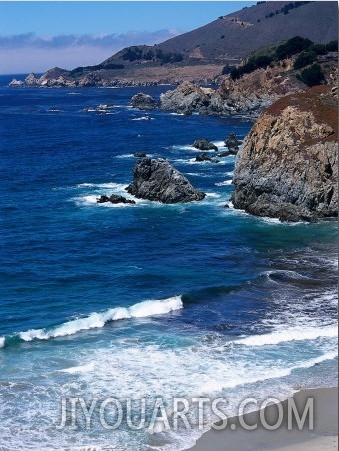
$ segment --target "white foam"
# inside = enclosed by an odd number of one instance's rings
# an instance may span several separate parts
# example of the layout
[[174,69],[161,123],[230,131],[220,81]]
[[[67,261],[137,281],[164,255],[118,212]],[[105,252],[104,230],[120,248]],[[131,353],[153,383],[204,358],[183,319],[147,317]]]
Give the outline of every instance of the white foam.
[[147,116],[142,116],[144,117],[135,118],[131,119],[134,121],[149,120],[154,120],[154,118]]
[[227,186],[232,185],[232,180],[225,180],[227,181],[219,182],[215,183],[216,186]]
[[177,296],[177,297],[170,298],[165,301],[160,302],[156,300],[149,300],[135,305],[129,308],[129,312],[131,316],[137,318],[164,314],[176,310],[180,309],[184,306],[181,300],[181,297]]
[[0,337],[0,348],[4,347],[5,343],[5,337]]
[[84,188],[96,186],[92,183],[82,183],[75,186],[78,188]]
[[129,307],[122,307],[112,308],[101,313],[95,312],[86,317],[72,320],[65,323],[51,330],[41,329],[34,329],[19,333],[20,338],[25,341],[31,341],[35,339],[45,340],[53,338],[71,335],[81,331],[104,327],[107,322],[124,319],[148,317],[152,316],[165,314],[183,308],[183,304],[180,295],[163,300],[147,300]]
[[[74,199],[78,205],[90,205],[97,204],[97,197],[98,199],[99,195],[86,195],[88,196],[84,196]],[[101,205],[103,204],[98,204]]]
[[337,325],[330,325],[332,326],[318,327],[300,327],[286,328],[283,330],[277,330],[267,334],[250,336],[240,339],[234,341],[234,343],[252,347],[271,345],[276,345],[284,342],[310,340],[314,340],[318,338],[329,337],[329,338],[338,336]]
[[278,218],[262,217],[259,219],[267,223],[274,224],[281,224],[281,222]]
[[213,141],[213,145],[214,144],[218,147],[226,147],[225,142],[223,141]]
[[104,183],[94,184],[91,186],[98,188],[109,189],[113,189],[124,190],[124,188],[128,185],[123,184],[119,184],[114,182],[107,182],[109,183]]
[[70,374],[82,373],[86,373],[90,371],[93,371],[95,368],[94,362],[92,362],[90,363],[85,365],[81,365],[65,369],[59,371],[62,372]]
[[330,351],[320,356],[309,360],[300,365],[299,367],[304,368],[310,368],[314,366],[327,360],[331,360],[336,358],[338,356],[338,352],[336,351]]
[[220,198],[221,196],[219,194],[215,193],[206,193],[206,198]]
[[209,381],[198,388],[200,393],[206,395],[216,394],[227,388],[228,389],[232,389],[242,385],[249,384],[253,384],[264,380],[275,379],[288,376],[294,368],[280,368],[272,369],[268,372],[264,373],[262,367],[257,373],[253,372],[253,374],[250,372],[244,371],[244,368],[242,368],[243,373],[235,374],[233,378],[226,379],[225,381]]
[[116,158],[135,158],[134,155],[135,154],[120,154],[122,155],[117,155]]

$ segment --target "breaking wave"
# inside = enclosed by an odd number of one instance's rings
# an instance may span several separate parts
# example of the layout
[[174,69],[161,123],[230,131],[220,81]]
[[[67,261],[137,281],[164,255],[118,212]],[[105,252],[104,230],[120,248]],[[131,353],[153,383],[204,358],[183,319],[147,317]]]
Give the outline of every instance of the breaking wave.
[[[179,309],[183,308],[183,303],[180,295],[162,300],[146,300],[128,307],[120,307],[112,308],[100,313],[94,312],[86,317],[71,320],[53,328],[33,329],[17,333],[19,338],[25,342],[29,342],[33,340],[47,340],[53,338],[61,337],[75,334],[81,331],[104,327],[106,323],[123,319],[140,318],[166,314]],[[5,338],[0,337],[0,347],[4,346]]]
[[295,327],[282,330],[277,330],[267,334],[250,336],[233,341],[234,343],[252,347],[256,347],[270,345],[276,345],[285,342],[308,340],[314,340],[320,338],[332,338],[337,337],[338,334],[337,325],[330,325],[321,328],[317,327]]

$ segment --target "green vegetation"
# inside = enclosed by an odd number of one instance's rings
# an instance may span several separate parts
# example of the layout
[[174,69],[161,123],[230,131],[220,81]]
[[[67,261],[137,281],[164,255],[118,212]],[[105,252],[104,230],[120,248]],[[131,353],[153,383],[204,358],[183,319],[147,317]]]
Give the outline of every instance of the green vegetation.
[[183,56],[179,53],[171,52],[165,53],[160,50],[157,50],[156,55],[156,59],[161,61],[162,64],[179,62],[183,60]]
[[230,72],[231,78],[234,80],[239,78],[243,75],[247,73],[250,73],[259,68],[264,68],[270,65],[273,60],[273,58],[267,55],[261,55],[254,57],[250,57],[246,63],[246,64],[237,68],[233,68]]
[[336,40],[337,41],[332,41],[327,44],[326,45],[326,50],[329,52],[338,52],[338,41]]
[[314,51],[310,50],[308,51],[304,51],[299,54],[296,59],[294,63],[294,69],[300,69],[309,65],[316,61],[317,55]]
[[297,75],[297,78],[308,86],[310,87],[322,84],[325,80],[324,75],[319,64],[316,63],[311,66],[307,68],[306,68],[301,72],[302,73]]
[[306,38],[303,38],[299,36],[295,36],[284,43],[277,47],[276,52],[277,59],[280,60],[289,57],[309,48],[313,43],[313,42]]
[[[271,12],[267,15],[265,17],[266,19],[274,17],[276,15],[282,14],[286,15],[288,14],[290,10],[298,8],[306,4],[310,3],[310,1],[298,1],[296,2],[292,2],[285,5],[281,8],[280,9],[275,11],[276,12]],[[257,5],[261,3],[266,3],[264,2],[258,2]]]
[[85,73],[97,71],[105,69],[106,70],[124,69],[125,66],[121,64],[108,64],[106,65],[100,64],[98,65],[92,66],[78,67],[74,69],[69,73],[70,77],[77,77],[85,74]]
[[142,59],[142,54],[143,54],[142,50],[138,47],[128,47],[122,56],[122,59],[125,60],[132,62],[133,61]]
[[[266,68],[271,64],[292,56],[297,55],[293,67],[296,70],[304,68],[316,62],[319,55],[324,55],[330,52],[338,51],[338,41],[332,41],[327,44],[314,44],[311,40],[296,36],[280,44],[267,47],[258,51],[250,56],[246,63],[240,66],[229,69],[228,67],[223,69],[222,74],[230,73],[231,79],[236,80],[245,74],[250,73],[259,68]],[[307,70],[304,75],[300,74],[299,79],[308,85],[313,86],[309,84],[317,80],[321,82],[325,79],[320,67],[317,63],[314,68],[308,74]],[[318,66],[320,69],[321,74],[319,73]]]
[[317,61],[317,55],[325,55],[329,52],[334,51],[338,51],[338,41],[332,41],[327,44],[313,44],[313,43],[309,46],[307,50],[302,51],[296,58],[294,64],[294,69],[300,69],[309,65]]
[[164,52],[159,49],[155,50],[151,49],[144,51],[139,47],[128,47],[124,52],[121,57],[123,59],[131,62],[144,60],[149,61],[160,61],[162,64],[179,62],[183,60],[182,54],[173,52]]

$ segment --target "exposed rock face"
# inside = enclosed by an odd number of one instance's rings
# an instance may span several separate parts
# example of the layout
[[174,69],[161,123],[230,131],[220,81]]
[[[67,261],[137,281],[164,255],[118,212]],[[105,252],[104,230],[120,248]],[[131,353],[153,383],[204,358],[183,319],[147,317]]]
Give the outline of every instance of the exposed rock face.
[[175,89],[166,92],[160,95],[160,101],[159,99],[160,108],[167,111],[172,111],[183,114],[191,114],[195,111],[206,112],[210,101],[209,95],[201,88],[189,82],[184,82]]
[[202,200],[205,196],[205,194],[195,189],[186,178],[169,163],[163,159],[157,159],[143,158],[136,163],[133,172],[133,181],[126,189],[129,193],[139,198],[162,202],[168,204],[175,203],[188,202]]
[[274,103],[256,122],[245,141],[243,149],[239,154],[236,164],[233,181],[235,189],[232,199],[235,207],[259,216],[273,217],[288,221],[311,220],[338,215],[338,190],[337,186],[338,166],[338,123],[337,102],[330,87],[319,86],[302,93],[289,95]]
[[195,140],[193,144],[193,147],[197,148],[197,149],[205,151],[206,150],[218,150],[218,148],[215,144],[211,143],[208,139],[204,138],[200,138],[200,139]]
[[234,132],[231,132],[227,139],[225,139],[225,145],[228,149],[230,154],[236,155],[239,150],[239,146],[241,143],[242,142],[238,140]]
[[142,93],[138,93],[132,97],[130,103],[132,107],[142,110],[152,110],[156,107],[157,103],[155,99],[151,96],[147,94]]
[[39,79],[32,73],[26,77],[24,81],[21,81],[14,78],[10,83],[9,86],[14,87],[35,87],[39,86],[39,82],[38,84]]
[[159,108],[168,111],[173,111],[178,113],[191,114],[195,112],[202,114],[221,116],[242,115],[257,117],[263,109],[267,107],[277,99],[289,93],[299,91],[303,89],[303,85],[296,81],[295,77],[291,76],[291,61],[287,60],[273,67],[269,67],[265,69],[259,69],[234,81],[229,76],[224,77],[219,89],[202,88],[197,86],[192,83],[186,82],[180,85],[175,89],[161,94],[159,102]]

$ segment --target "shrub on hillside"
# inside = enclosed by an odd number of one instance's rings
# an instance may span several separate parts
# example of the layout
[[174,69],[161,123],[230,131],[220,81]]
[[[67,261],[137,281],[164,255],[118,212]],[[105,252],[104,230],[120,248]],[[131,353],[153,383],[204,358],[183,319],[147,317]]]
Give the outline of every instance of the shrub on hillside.
[[260,55],[258,56],[249,58],[247,62],[244,65],[237,68],[233,68],[230,73],[231,78],[234,80],[239,78],[243,75],[247,73],[250,73],[257,69],[262,68],[264,68],[270,65],[273,60],[274,59],[270,56],[266,55]]
[[313,43],[312,41],[306,38],[303,38],[299,36],[295,36],[284,43],[277,47],[276,51],[276,55],[279,60],[286,58],[308,49]]
[[306,51],[304,51],[299,54],[296,59],[294,63],[294,69],[300,69],[313,63],[316,59],[317,55],[314,51],[310,50]]
[[301,73],[297,78],[310,87],[322,84],[325,80],[325,78],[323,73],[319,64],[316,63],[314,64],[308,68],[304,69]]
[[336,40],[332,41],[327,44],[326,45],[326,50],[329,52],[337,52],[338,50],[338,42],[339,41]]

